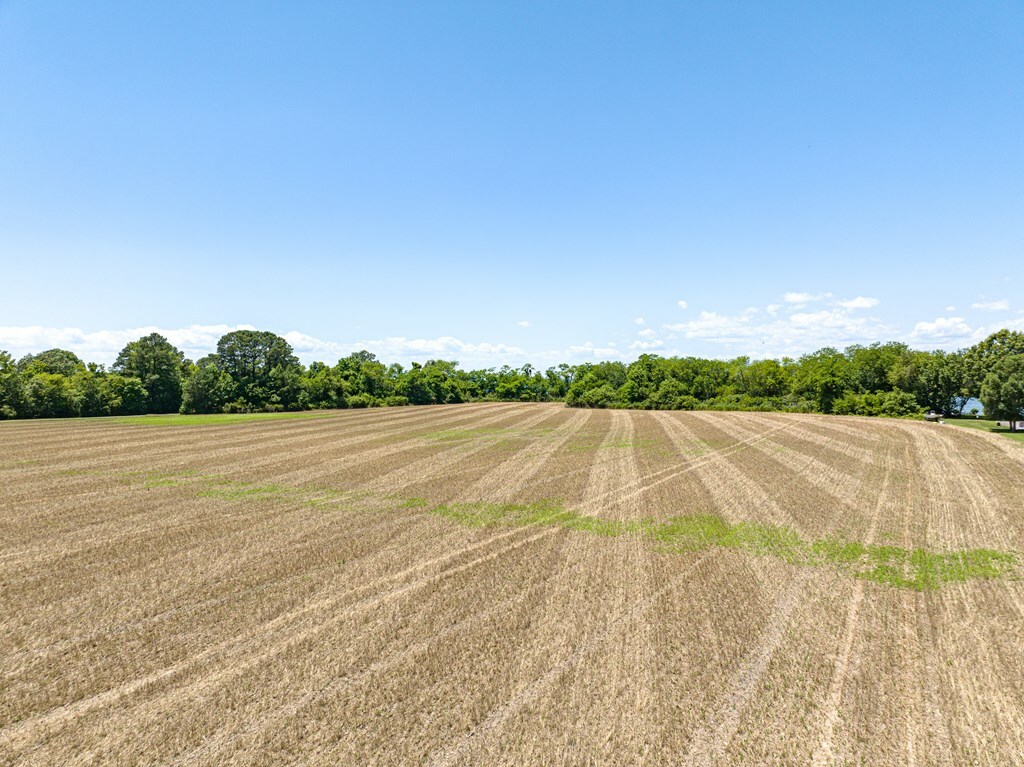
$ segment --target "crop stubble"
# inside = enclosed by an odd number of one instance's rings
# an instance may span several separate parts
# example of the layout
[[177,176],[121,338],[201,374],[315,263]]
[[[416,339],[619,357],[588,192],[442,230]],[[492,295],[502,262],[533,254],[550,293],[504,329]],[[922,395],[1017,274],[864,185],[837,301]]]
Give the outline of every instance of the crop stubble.
[[[919,423],[803,415],[576,411],[550,405],[484,404],[342,413],[311,419],[180,427],[114,422],[0,423],[0,764],[749,764],[1014,764],[1024,757],[1024,595],[1017,565],[1000,558],[996,569],[949,568],[938,555],[983,549],[1016,562],[1024,529],[1023,451],[992,436]],[[916,578],[906,574],[915,549],[922,549]]]

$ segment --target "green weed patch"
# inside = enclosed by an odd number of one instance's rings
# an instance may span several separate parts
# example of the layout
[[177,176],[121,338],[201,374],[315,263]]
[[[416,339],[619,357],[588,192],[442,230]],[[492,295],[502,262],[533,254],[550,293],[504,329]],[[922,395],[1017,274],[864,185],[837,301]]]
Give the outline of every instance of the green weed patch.
[[0,462],[0,470],[9,470],[32,466],[40,465],[44,462],[38,459],[27,459],[23,460],[19,460],[4,462]]
[[675,517],[664,521],[649,519],[622,521],[579,514],[554,501],[542,501],[531,504],[499,504],[467,503],[436,506],[428,512],[468,527],[485,527],[498,524],[509,526],[552,526],[608,537],[637,536],[656,542],[662,551],[677,553],[699,551],[714,547],[743,551],[752,555],[773,557],[798,566],[830,566],[855,576],[889,586],[920,591],[935,589],[944,583],[996,578],[1006,575],[1016,567],[1017,560],[1014,554],[985,549],[978,549],[941,553],[833,539],[806,541],[790,528],[754,522],[729,523],[714,515],[691,515]]
[[852,576],[892,587],[921,591],[937,589],[943,584],[1004,577],[1017,567],[1016,554],[987,549],[937,552],[830,538],[807,541],[789,527],[753,522],[730,523],[713,514],[683,515],[662,520],[652,518],[617,520],[579,513],[552,499],[523,504],[459,503],[436,505],[421,497],[386,496],[351,493],[327,487],[302,487],[244,482],[219,475],[200,475],[193,472],[155,472],[146,474],[132,474],[130,478],[142,480],[147,488],[188,487],[199,497],[235,502],[285,501],[313,506],[378,511],[413,510],[445,519],[465,527],[482,528],[498,525],[514,527],[555,527],[603,537],[635,536],[649,541],[664,553],[700,552],[713,547],[741,551],[755,556],[772,557],[798,566],[835,568]]

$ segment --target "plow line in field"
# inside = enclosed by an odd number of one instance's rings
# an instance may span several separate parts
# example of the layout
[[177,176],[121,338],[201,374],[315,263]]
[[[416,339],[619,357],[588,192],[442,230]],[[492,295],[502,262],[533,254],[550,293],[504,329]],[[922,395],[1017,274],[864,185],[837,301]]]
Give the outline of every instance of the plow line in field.
[[[254,631],[213,646],[191,658],[106,691],[24,720],[0,729],[0,746],[12,749],[22,747],[36,729],[52,727],[137,693],[143,693],[154,685],[165,684],[176,677],[195,670],[198,665],[228,655],[243,653],[244,661],[211,675],[207,674],[183,688],[175,689],[177,696],[185,695],[191,690],[195,695],[230,676],[238,676],[251,667],[301,641],[308,640],[312,633],[321,633],[329,629],[333,621],[324,621],[319,617],[336,609],[355,596],[355,601],[344,606],[349,611],[376,607],[384,600],[394,599],[443,579],[492,561],[501,556],[555,532],[549,528],[525,537],[515,538],[520,531],[515,529],[499,533],[478,543],[415,565],[371,583],[362,585],[327,598],[309,602],[260,626]],[[434,566],[442,566],[450,560],[470,554],[510,538],[514,539],[511,543],[462,564],[405,583],[401,580]],[[295,631],[299,621],[306,617],[315,618],[315,625],[296,635],[288,633],[285,639],[260,652],[251,653],[265,644],[269,635]],[[374,593],[381,585],[397,584],[380,593]],[[359,593],[371,592],[368,596],[358,598]]]
[[[426,499],[289,487],[276,485],[262,486],[216,478],[189,476],[180,480],[202,496],[231,500],[268,501],[286,498],[318,507],[346,504],[355,513],[384,513],[398,509],[429,514],[472,528],[499,526],[518,528],[533,526],[559,528],[606,537],[635,537],[647,540],[663,553],[695,551],[713,547],[734,549],[761,556],[770,556],[798,566],[832,566],[860,578],[895,587],[922,590],[936,589],[944,583],[1003,577],[1015,572],[1018,560],[1015,552],[983,548],[934,551],[922,548],[911,549],[873,543],[874,525],[866,542],[832,537],[806,540],[788,526],[746,521],[731,523],[714,514],[689,514],[661,517],[610,518],[574,510],[553,499],[524,504],[463,501],[438,505]],[[160,481],[171,487],[177,484],[177,480],[164,476]]]

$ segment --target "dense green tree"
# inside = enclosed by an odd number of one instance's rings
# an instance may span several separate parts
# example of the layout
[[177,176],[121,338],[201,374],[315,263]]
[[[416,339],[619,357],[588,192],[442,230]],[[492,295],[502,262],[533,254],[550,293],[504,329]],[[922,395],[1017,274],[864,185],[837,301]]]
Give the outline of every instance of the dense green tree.
[[765,359],[746,365],[736,372],[734,376],[737,390],[741,393],[748,394],[754,397],[781,397],[790,391],[791,383],[789,370],[778,361],[773,359]]
[[392,382],[388,375],[388,369],[371,353],[365,350],[361,350],[339,360],[335,367],[336,374],[345,381],[349,390],[353,392],[365,393],[372,398],[383,398],[392,392]]
[[565,397],[569,387],[573,382],[575,371],[575,367],[562,363],[557,366],[550,367],[545,371],[546,389],[549,398],[554,399],[559,399]]
[[651,407],[650,402],[667,376],[667,370],[657,355],[643,354],[634,362],[628,366],[625,381],[620,388],[619,395],[623,403],[629,406]]
[[606,408],[615,405],[618,401],[616,390],[608,383],[603,383],[596,387],[587,389],[577,396],[573,404],[584,407],[595,408]]
[[11,355],[4,351],[0,351],[0,419],[13,418],[27,414],[23,379]]
[[139,415],[153,411],[148,408],[148,392],[140,379],[132,376],[125,376],[115,373],[104,376],[101,383],[102,394],[108,412],[113,415]]
[[347,380],[334,369],[321,362],[315,362],[310,365],[306,375],[302,379],[301,403],[303,407],[313,409],[320,409],[343,408],[347,407],[347,398],[353,393]]
[[[591,407],[598,406],[603,407],[618,401],[618,392],[627,380],[627,366],[620,362],[603,362],[599,363],[586,363],[578,366],[573,382],[569,387],[566,396],[566,403],[572,406]],[[587,393],[601,388],[601,393],[591,396]]]
[[1002,329],[966,350],[964,358],[965,388],[970,396],[979,397],[983,383],[989,373],[993,371],[997,363],[1005,357],[1024,353],[1024,332]]
[[71,385],[69,377],[56,373],[40,372],[32,375],[27,379],[26,392],[28,414],[36,418],[71,417],[79,415],[79,404],[78,393]]
[[298,362],[290,345],[285,339],[271,332],[250,330],[240,330],[228,333],[221,337],[217,345],[217,363],[221,370],[229,374],[237,382],[263,382],[269,375],[271,370],[279,366],[297,366]]
[[499,371],[492,368],[483,370],[453,371],[462,399],[482,399],[510,401],[546,401],[552,398],[550,389],[564,387],[564,381],[559,377],[556,370],[550,369],[542,374],[530,365],[526,365],[518,369],[505,365]]
[[665,410],[693,410],[698,406],[699,402],[696,398],[689,394],[684,384],[677,379],[667,378],[661,381],[657,390],[647,402],[651,408]]
[[905,343],[890,343],[874,343],[867,347],[856,345],[846,348],[845,353],[851,364],[850,374],[857,389],[863,392],[887,391],[893,388],[889,373],[904,361],[911,352]]
[[422,366],[414,362],[411,368],[396,384],[396,393],[407,398],[411,404],[446,404],[463,402],[465,398],[464,390],[468,381],[459,375],[456,361],[429,360]]
[[917,415],[921,414],[921,407],[914,396],[910,393],[897,390],[891,391],[863,392],[848,391],[841,397],[833,402],[832,412],[841,415],[853,415],[899,417]]
[[55,374],[70,377],[79,371],[87,368],[80,358],[72,352],[57,348],[41,352],[35,355],[27,355],[18,361],[18,368],[25,374],[30,376],[40,373]]
[[399,381],[396,386],[396,390],[400,396],[404,396],[414,405],[436,404],[435,392],[429,386],[420,364],[414,362],[411,368]]
[[890,371],[890,381],[895,388],[910,391],[921,406],[939,412],[960,415],[969,398],[965,384],[964,355],[960,352],[949,353],[941,350],[930,352],[917,351],[908,353]]
[[[798,359],[752,361],[747,357],[724,360],[643,355],[629,365],[616,361],[554,366],[542,372],[529,365],[464,371],[452,360],[432,360],[406,368],[398,364],[385,365],[364,349],[339,360],[333,367],[318,361],[303,369],[285,338],[264,331],[235,331],[221,338],[216,352],[193,364],[157,333],[127,344],[110,373],[66,350],[54,349],[13,362],[9,355],[0,352],[0,418],[116,414],[167,410],[180,394],[180,412],[240,412],[391,405],[456,403],[470,400],[545,401],[562,398],[570,406],[673,409],[818,411],[867,415],[908,416],[929,408],[949,413],[961,412],[969,396],[981,388],[975,379],[979,370],[990,372],[1016,349],[1024,349],[1024,334],[1002,330],[968,350],[954,353],[915,351],[898,342],[848,347],[843,353],[828,347]],[[990,385],[989,399],[998,398]]]
[[[487,378],[493,381],[492,387],[488,393],[493,398],[505,401],[542,401],[548,399],[548,379],[528,364],[519,369],[504,366],[499,372],[487,371]],[[463,385],[463,395],[471,397],[481,395],[484,383],[478,376],[474,376],[470,372],[468,384]]]
[[268,384],[269,392],[268,402],[272,409],[291,410],[301,409],[302,383],[302,369],[297,365],[292,366],[277,366],[270,371]]
[[843,396],[846,391],[853,389],[857,385],[850,360],[834,348],[826,347],[812,354],[806,355],[800,358],[794,379],[794,393],[811,398],[821,412],[831,413],[833,402]]
[[986,417],[998,420],[1009,420],[1012,432],[1016,430],[1016,422],[1024,419],[1024,354],[1005,355],[996,362],[984,380],[981,390],[981,400],[985,409]]
[[235,390],[235,385],[229,374],[221,370],[214,360],[208,357],[201,360],[193,366],[183,380],[181,413],[211,413],[220,412],[231,399]]
[[103,416],[111,414],[110,404],[103,383],[106,376],[104,373],[83,368],[67,379],[76,405],[76,414],[84,417]]
[[[214,361],[220,371],[227,374],[234,387],[225,406],[235,410],[255,410],[287,408],[296,406],[299,400],[299,390],[291,387],[293,379],[289,371],[300,371],[301,367],[290,345],[284,338],[267,331],[239,330],[226,334],[219,340]],[[286,391],[278,388],[285,385],[289,387]]]
[[663,359],[659,363],[663,368],[666,377],[671,377],[681,382],[689,395],[701,400],[712,398],[727,391],[733,372],[733,366],[726,361],[705,359],[694,357]]
[[133,377],[140,380],[147,394],[147,410],[152,413],[172,413],[180,410],[184,355],[160,334],[153,333],[126,345],[119,354],[113,366],[114,371],[128,377]]

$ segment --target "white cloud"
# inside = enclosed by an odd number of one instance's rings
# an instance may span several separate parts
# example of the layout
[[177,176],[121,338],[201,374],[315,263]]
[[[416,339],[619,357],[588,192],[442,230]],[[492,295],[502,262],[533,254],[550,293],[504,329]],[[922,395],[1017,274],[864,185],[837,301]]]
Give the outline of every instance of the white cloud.
[[517,325],[520,327],[527,328],[531,327],[531,323],[527,320],[522,320],[517,322]]
[[565,354],[565,361],[581,358],[592,358],[596,359],[617,358],[623,357],[620,351],[611,347],[598,347],[588,340],[585,344],[569,346]]
[[642,317],[638,317],[633,320],[634,324],[638,325],[642,325],[641,326],[646,324],[645,319]]
[[838,305],[846,309],[867,309],[875,307],[879,304],[879,300],[875,298],[859,296],[853,299],[837,302]]
[[821,295],[814,295],[804,292],[786,292],[783,297],[783,301],[786,303],[795,304],[802,304],[816,301],[821,299]]
[[1000,330],[1024,330],[1024,317],[1018,319],[1002,320],[986,325],[972,327],[959,317],[940,317],[931,322],[918,322],[911,333],[906,338],[909,344],[917,342],[921,345],[936,348],[956,349],[972,345]]
[[432,339],[411,339],[403,337],[391,337],[362,340],[350,343],[341,343],[326,341],[294,331],[283,336],[293,347],[297,355],[304,361],[322,360],[330,362],[362,349],[372,352],[385,362],[422,361],[426,359],[455,359],[465,365],[484,364],[488,366],[508,362],[510,358],[520,359],[527,355],[522,348],[505,344],[479,343],[469,343],[448,335]]
[[951,305],[945,307],[945,311],[951,313],[956,311],[956,307]]
[[989,311],[1009,311],[1009,302],[1006,300],[995,300],[997,301],[977,302],[972,304],[971,308],[976,310]]
[[[127,329],[86,332],[77,328],[15,327],[0,327],[0,348],[18,357],[56,347],[72,351],[87,361],[111,364],[125,344],[151,333],[160,333],[190,358],[197,359],[215,351],[217,342],[224,334],[237,330],[254,330],[254,326],[245,324],[235,325],[219,324],[215,325],[194,325],[183,328],[171,329],[150,326]],[[458,359],[462,364],[502,364],[511,359],[525,359],[527,353],[519,347],[496,343],[468,343],[448,335],[432,339],[411,339],[403,337],[391,337],[342,343],[320,339],[297,331],[281,334],[305,363],[317,360],[332,362],[355,351],[366,349],[387,362],[395,361],[402,362],[432,358]]]
[[676,303],[680,308],[684,310],[688,308],[688,302],[684,300],[680,300]]
[[[703,310],[694,321],[666,324],[665,328],[688,339],[724,345],[730,353],[745,354],[757,357],[799,355],[828,345],[843,346],[894,337],[898,332],[875,317],[851,314],[851,310],[839,304],[813,312],[799,311],[805,304],[806,294],[801,294],[798,301],[790,301],[788,306],[771,305],[762,311],[751,306],[737,314],[722,314]],[[824,293],[820,298],[831,297]]]
[[[844,346],[899,339],[919,348],[960,348],[969,346],[1001,328],[1024,329],[1024,313],[976,327],[950,312],[933,320],[917,322],[909,332],[872,315],[875,300],[862,297],[844,300],[822,293],[818,303],[810,308],[801,302],[774,303],[762,308],[750,307],[731,313],[701,311],[689,321],[662,325],[661,329],[650,327],[638,317],[635,340],[599,345],[590,342],[544,351],[528,351],[516,345],[493,342],[473,342],[447,335],[434,338],[382,337],[340,342],[317,337],[293,330],[282,334],[305,364],[317,359],[328,363],[365,348],[384,361],[406,363],[431,359],[455,359],[466,368],[493,367],[531,362],[540,366],[607,359],[631,359],[641,352],[658,349],[658,353],[764,357],[797,356],[825,346]],[[141,327],[87,332],[79,328],[0,327],[0,348],[17,357],[55,347],[71,350],[87,361],[111,364],[125,344],[154,332],[162,334],[193,360],[215,351],[218,339],[230,331],[255,328],[246,324],[210,324],[177,328]]]
[[917,322],[906,340],[912,343],[924,343],[940,345],[947,345],[951,344],[964,345],[971,344],[984,337],[985,333],[983,328],[972,328],[964,322],[964,318],[958,317],[940,317],[932,321]]
[[87,361],[109,364],[113,363],[121,349],[128,343],[151,333],[158,333],[164,336],[188,357],[195,359],[215,351],[217,342],[222,335],[237,330],[254,330],[252,325],[192,325],[184,328],[168,329],[149,326],[126,329],[88,332],[78,328],[50,328],[38,326],[22,327],[0,327],[0,348],[10,352],[16,357],[57,347],[72,351]]

